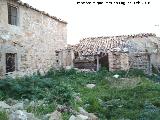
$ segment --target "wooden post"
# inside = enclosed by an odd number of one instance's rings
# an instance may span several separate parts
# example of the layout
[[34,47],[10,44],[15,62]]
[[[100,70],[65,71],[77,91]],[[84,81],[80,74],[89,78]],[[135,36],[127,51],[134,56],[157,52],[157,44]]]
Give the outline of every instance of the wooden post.
[[97,54],[97,71],[99,71],[99,56]]

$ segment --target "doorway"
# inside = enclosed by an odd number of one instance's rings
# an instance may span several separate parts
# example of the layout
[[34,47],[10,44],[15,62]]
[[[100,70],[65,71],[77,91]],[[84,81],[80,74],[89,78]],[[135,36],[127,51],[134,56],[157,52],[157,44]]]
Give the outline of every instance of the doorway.
[[6,73],[10,72],[14,72],[16,67],[16,53],[6,53]]
[[101,67],[103,67],[107,69],[109,72],[109,65],[108,54],[104,55],[106,56],[101,57],[99,61],[101,65]]

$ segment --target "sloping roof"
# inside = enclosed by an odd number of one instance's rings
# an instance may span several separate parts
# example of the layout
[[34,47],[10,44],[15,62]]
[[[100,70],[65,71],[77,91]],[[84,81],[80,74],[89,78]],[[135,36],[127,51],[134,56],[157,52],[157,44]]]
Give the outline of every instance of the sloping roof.
[[[100,53],[101,52],[105,53],[109,51],[110,50],[112,50],[119,47],[133,47],[131,43],[127,41],[133,41],[137,39],[138,40],[144,39],[145,40],[144,38],[155,37],[156,37],[156,35],[152,33],[140,33],[142,34],[127,35],[117,36],[101,37],[95,37],[85,38],[82,40],[80,40],[80,43],[76,45],[75,50],[77,52],[81,55],[84,56],[95,55]],[[136,47],[135,45],[134,47]],[[160,44],[160,41],[159,42]]]
[[65,24],[67,24],[67,22],[63,20],[61,20],[61,19],[54,16],[52,16],[47,13],[43,11],[41,11],[33,7],[26,3],[24,3],[20,0],[12,0],[22,6],[24,6],[31,9],[41,13],[42,14],[47,16],[57,21],[61,22]]

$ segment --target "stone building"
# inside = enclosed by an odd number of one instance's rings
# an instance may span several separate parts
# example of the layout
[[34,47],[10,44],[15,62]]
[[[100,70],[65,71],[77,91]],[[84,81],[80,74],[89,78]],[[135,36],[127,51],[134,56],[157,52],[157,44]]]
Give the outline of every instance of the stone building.
[[104,67],[109,68],[107,69],[111,71],[118,70],[127,70],[131,68],[136,68],[144,70],[145,72],[150,74],[151,72],[151,67],[152,65],[159,66],[160,64],[160,38],[155,35],[156,34],[148,33],[142,33],[144,34],[126,35],[118,36],[102,37],[98,37],[86,38],[80,41],[80,43],[75,46],[75,53],[74,66],[78,68],[84,69],[88,69],[99,70],[100,67]]
[[58,50],[64,48],[67,44],[67,23],[64,21],[48,14],[44,12],[38,10],[27,4],[20,1],[14,0],[0,0],[0,76],[9,75],[28,75],[33,73],[39,71],[43,73],[47,71],[52,67],[57,67],[56,54],[56,50]]
[[73,48],[68,47],[63,49],[57,50],[56,51],[56,68],[62,67],[60,68],[70,69],[74,67],[73,63],[74,57],[74,53]]

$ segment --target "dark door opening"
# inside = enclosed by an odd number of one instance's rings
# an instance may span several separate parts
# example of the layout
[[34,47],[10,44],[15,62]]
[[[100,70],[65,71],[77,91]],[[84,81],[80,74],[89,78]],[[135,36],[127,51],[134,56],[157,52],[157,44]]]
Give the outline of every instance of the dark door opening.
[[107,54],[101,58],[100,59],[99,61],[101,65],[101,67],[105,67],[109,72],[109,65],[108,54]]
[[15,67],[16,63],[15,62],[16,58],[16,54],[14,53],[6,53],[6,73],[10,72],[14,72],[15,71]]

